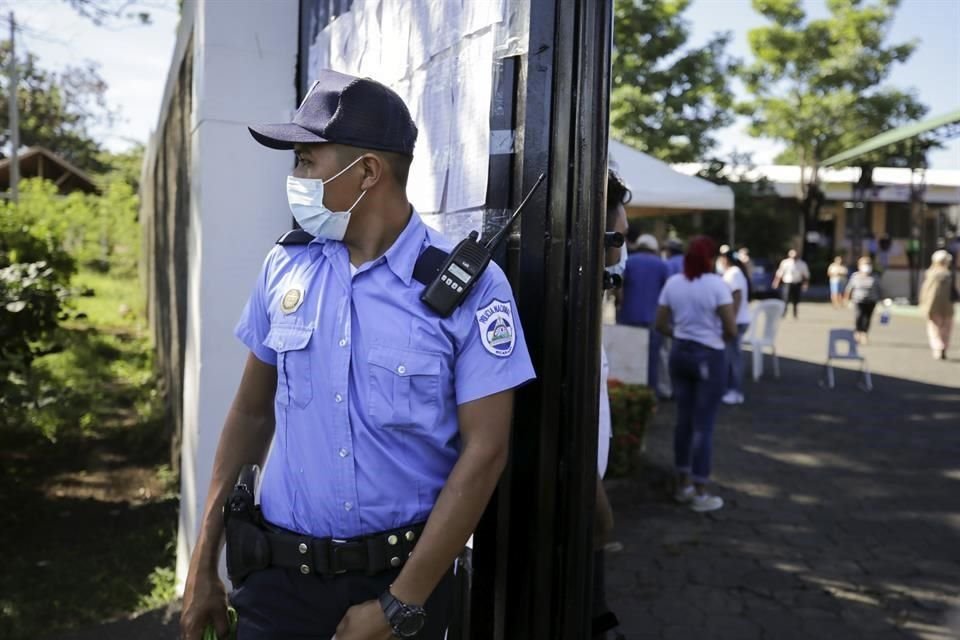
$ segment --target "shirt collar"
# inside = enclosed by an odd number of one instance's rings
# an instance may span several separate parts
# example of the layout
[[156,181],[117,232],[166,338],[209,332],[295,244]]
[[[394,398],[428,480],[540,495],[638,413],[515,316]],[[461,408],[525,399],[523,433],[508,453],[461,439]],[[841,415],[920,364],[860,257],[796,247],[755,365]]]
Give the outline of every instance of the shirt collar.
[[[411,210],[411,217],[404,229],[381,259],[385,261],[393,273],[408,287],[411,281],[416,262],[420,255],[422,247],[426,238],[426,227],[416,210]],[[342,243],[316,238],[310,243],[311,251],[321,251],[330,259],[339,249],[346,249]]]
[[419,258],[426,235],[426,228],[418,213],[412,209],[410,220],[405,228],[384,255],[387,263],[396,276],[408,287],[411,281],[416,262]]

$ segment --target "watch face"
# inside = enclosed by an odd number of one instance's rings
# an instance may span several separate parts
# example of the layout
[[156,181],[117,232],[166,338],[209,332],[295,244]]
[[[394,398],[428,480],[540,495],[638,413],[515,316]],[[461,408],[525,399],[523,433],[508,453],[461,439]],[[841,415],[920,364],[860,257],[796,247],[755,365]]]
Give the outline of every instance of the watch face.
[[396,626],[396,630],[401,638],[407,638],[415,636],[422,628],[425,622],[425,617],[423,613],[415,611],[407,611],[403,617]]

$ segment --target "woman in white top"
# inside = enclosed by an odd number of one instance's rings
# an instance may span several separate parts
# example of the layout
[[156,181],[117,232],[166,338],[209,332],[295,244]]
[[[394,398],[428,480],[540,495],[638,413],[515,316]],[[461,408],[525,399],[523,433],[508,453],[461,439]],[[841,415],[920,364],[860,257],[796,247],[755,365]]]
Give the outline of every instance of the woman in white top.
[[847,277],[849,273],[848,268],[844,265],[842,256],[836,256],[828,268],[827,272],[830,288],[831,302],[835,308],[842,308],[843,304],[843,295]]
[[716,244],[709,238],[702,236],[691,241],[684,257],[684,271],[669,278],[661,293],[656,321],[657,331],[674,338],[670,361],[670,372],[677,404],[677,419],[674,437],[675,468],[677,475],[676,499],[699,512],[712,511],[723,507],[723,500],[707,491],[712,455],[712,434],[720,402],[726,385],[725,364],[725,339],[732,339],[737,336],[732,294],[729,287],[714,271]]
[[727,383],[722,402],[729,405],[744,403],[743,384],[744,365],[742,355],[742,339],[750,324],[749,296],[750,288],[742,266],[732,253],[722,251],[717,259],[717,270],[731,290],[737,331],[737,336],[726,342],[727,374]]

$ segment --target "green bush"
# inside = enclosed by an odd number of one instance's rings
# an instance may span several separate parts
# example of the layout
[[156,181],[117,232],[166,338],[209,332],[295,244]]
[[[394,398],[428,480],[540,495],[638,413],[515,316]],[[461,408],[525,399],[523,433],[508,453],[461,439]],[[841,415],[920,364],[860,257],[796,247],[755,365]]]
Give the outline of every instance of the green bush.
[[608,467],[608,477],[630,477],[639,466],[640,454],[644,449],[646,432],[656,404],[653,392],[650,388],[642,385],[627,384],[615,379],[609,379],[608,386],[613,436]]
[[68,286],[75,271],[75,262],[64,248],[64,226],[49,209],[44,213],[42,202],[52,203],[50,185],[35,180],[34,184],[25,184],[24,197],[20,204],[0,202],[0,423],[22,423],[27,410],[56,401],[56,390],[40,387],[32,375],[32,366],[37,357],[60,350],[57,332],[60,320],[66,318],[66,303],[70,295]]

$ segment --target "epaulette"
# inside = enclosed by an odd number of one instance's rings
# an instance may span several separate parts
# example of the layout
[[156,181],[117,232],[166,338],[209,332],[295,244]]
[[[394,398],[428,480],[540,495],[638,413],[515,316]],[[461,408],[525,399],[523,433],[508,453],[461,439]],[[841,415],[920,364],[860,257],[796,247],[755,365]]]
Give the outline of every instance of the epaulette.
[[443,267],[449,256],[447,252],[429,244],[424,250],[419,257],[415,264],[412,278],[428,287],[437,277]]
[[283,234],[276,242],[276,244],[284,246],[301,245],[309,244],[315,237],[301,229],[294,229]]

